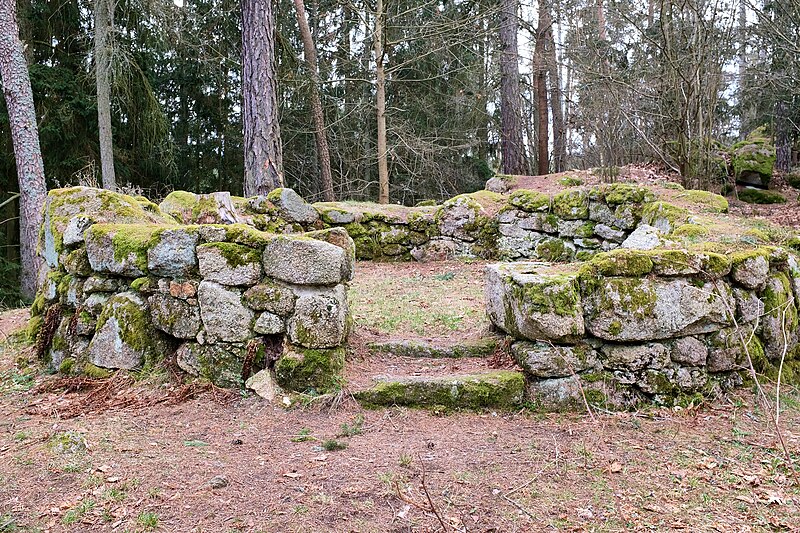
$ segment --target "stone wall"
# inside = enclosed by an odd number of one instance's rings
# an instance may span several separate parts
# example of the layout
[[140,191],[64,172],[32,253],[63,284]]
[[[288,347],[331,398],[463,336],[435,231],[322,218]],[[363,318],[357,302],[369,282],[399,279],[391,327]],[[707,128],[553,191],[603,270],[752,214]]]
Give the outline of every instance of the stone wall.
[[[686,209],[658,200],[648,188],[631,184],[620,183],[588,187],[571,187],[551,196],[523,189],[507,194],[483,191],[456,196],[440,205],[413,207],[353,202],[308,204],[291,189],[277,189],[265,197],[245,198],[232,197],[227,193],[200,195],[179,191],[173,192],[159,206],[161,212],[184,224],[227,223],[243,223],[264,231],[276,233],[293,233],[326,228],[344,228],[354,241],[358,259],[394,261],[432,261],[458,257],[475,257],[506,260],[531,259],[560,262],[589,259],[596,253],[620,247],[651,247],[692,218]],[[689,191],[686,196],[700,200],[704,210],[725,211],[728,205],[723,197],[702,191]]]
[[645,400],[674,405],[717,389],[736,386],[749,377],[748,354],[757,372],[776,379],[780,367],[783,382],[800,383],[800,349],[798,345],[798,312],[796,301],[800,294],[800,261],[795,251],[773,246],[720,253],[677,249],[661,249],[646,251],[620,249],[601,254],[581,265],[546,265],[539,263],[502,263],[488,267],[486,294],[489,317],[494,324],[515,339],[511,349],[514,359],[527,372],[530,399],[551,406],[582,405],[584,394],[591,402],[613,408],[629,407]]
[[[638,247],[657,246],[661,236],[668,234],[688,220],[690,214],[685,209],[657,200],[649,189],[631,184],[612,184],[603,186],[570,188],[552,196],[529,190],[517,190],[507,195],[484,191],[456,196],[439,206],[408,208],[393,206],[389,209],[373,205],[340,203],[332,204],[315,204],[326,227],[344,227],[355,241],[357,256],[361,259],[409,260],[429,261],[461,256],[511,260],[532,259],[561,262],[588,259],[597,253],[622,246]],[[703,193],[716,197],[718,204],[727,210],[727,202],[720,196]]]
[[[78,187],[49,192],[39,247],[47,265],[41,290],[32,307],[31,330],[37,333],[37,348],[54,371],[103,375],[114,369],[146,371],[175,353],[175,364],[190,374],[204,377],[221,386],[238,386],[254,374],[290,390],[324,392],[339,385],[349,325],[347,285],[354,275],[354,244],[342,228],[289,234],[268,233],[254,228],[253,216],[262,216],[260,224],[277,224],[297,232],[319,219],[317,213],[289,190],[283,190],[265,212],[240,214],[229,194],[199,196],[181,192],[183,203],[175,202],[175,193],[160,207],[146,200],[97,189]],[[280,212],[283,194],[289,203],[299,207],[292,212]]]

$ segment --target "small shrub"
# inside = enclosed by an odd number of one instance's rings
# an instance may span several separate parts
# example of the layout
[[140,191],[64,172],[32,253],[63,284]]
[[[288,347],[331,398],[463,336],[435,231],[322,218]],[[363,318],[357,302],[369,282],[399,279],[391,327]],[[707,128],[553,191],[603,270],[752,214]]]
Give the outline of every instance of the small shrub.
[[795,167],[785,176],[786,182],[792,187],[796,189],[800,189],[800,167]]
[[358,414],[353,420],[351,424],[345,423],[341,424],[340,428],[340,432],[338,436],[343,437],[350,437],[362,434],[363,430],[364,417],[362,414]]
[[338,451],[343,450],[347,448],[347,444],[334,439],[330,439],[323,442],[322,445],[323,449],[327,451]]
[[159,523],[159,519],[157,514],[153,512],[143,512],[137,517],[137,521],[143,528],[148,529],[156,529]]

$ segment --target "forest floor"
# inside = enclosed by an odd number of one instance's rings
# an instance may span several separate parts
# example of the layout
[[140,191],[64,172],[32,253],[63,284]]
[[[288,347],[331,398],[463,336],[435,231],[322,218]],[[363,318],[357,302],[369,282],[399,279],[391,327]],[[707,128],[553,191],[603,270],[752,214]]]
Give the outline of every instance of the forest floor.
[[[408,409],[364,410],[344,392],[332,401],[313,401],[287,408],[202,384],[183,382],[167,368],[136,380],[120,374],[106,381],[48,376],[32,362],[31,350],[13,335],[26,325],[27,309],[0,313],[0,533],[16,531],[313,532],[479,532],[677,530],[705,532],[800,531],[800,391],[783,388],[779,430],[748,390],[687,409],[648,409],[630,413],[544,413],[533,411],[438,414]],[[483,309],[484,261],[433,263],[360,264],[350,294],[355,326],[347,372],[351,383],[367,382],[379,370],[413,373],[416,362],[369,352],[368,343],[387,339],[420,341],[439,345],[477,341],[490,334]],[[796,192],[788,190],[789,203],[777,206],[752,206],[731,200],[731,215],[800,227]],[[468,371],[491,364],[485,359],[431,361],[421,372],[428,374]],[[653,184],[666,178],[645,168],[632,170],[627,179]],[[561,174],[524,185],[543,190],[560,187]]]
[[[649,409],[635,413],[549,414],[524,409],[514,413],[456,413],[443,416],[411,409],[363,410],[344,393],[333,403],[312,402],[287,408],[205,385],[182,384],[166,370],[136,381],[121,375],[107,380],[59,379],[29,365],[31,348],[17,343],[12,333],[24,326],[27,310],[0,313],[0,522],[0,531],[333,532],[458,532],[677,530],[696,531],[800,531],[800,392],[784,391],[779,433],[791,455],[785,455],[773,425],[748,391],[684,410]],[[358,335],[365,339],[386,334],[436,341],[453,335],[470,340],[487,332],[479,310],[483,264],[442,263],[434,265],[359,265],[353,300]],[[389,310],[378,295],[407,295]],[[368,362],[368,356],[357,347],[350,368]],[[414,301],[423,294],[427,308]]]

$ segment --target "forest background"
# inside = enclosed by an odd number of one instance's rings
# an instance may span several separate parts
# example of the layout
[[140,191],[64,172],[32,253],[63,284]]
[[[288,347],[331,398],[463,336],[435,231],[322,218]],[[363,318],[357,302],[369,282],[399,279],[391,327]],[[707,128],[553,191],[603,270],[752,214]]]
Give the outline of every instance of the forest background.
[[[777,147],[776,170],[789,171],[797,162],[800,113],[800,0],[309,0],[176,0],[20,0],[15,7],[32,87],[47,186],[102,185],[101,154],[104,137],[113,136],[113,163],[117,187],[158,200],[172,190],[244,192],[247,172],[243,112],[243,57],[249,42],[242,34],[242,20],[266,6],[272,23],[262,40],[271,41],[280,143],[279,171],[284,183],[309,200],[380,200],[412,205],[477,190],[495,173],[542,174],[576,168],[596,168],[612,180],[621,165],[650,162],[679,175],[686,186],[719,192],[729,179],[723,161],[726,147],[760,127]],[[19,208],[16,165],[6,104],[0,102],[0,307],[19,304]],[[97,113],[110,112],[110,133],[101,134]],[[98,64],[105,66],[106,91],[100,89]]]

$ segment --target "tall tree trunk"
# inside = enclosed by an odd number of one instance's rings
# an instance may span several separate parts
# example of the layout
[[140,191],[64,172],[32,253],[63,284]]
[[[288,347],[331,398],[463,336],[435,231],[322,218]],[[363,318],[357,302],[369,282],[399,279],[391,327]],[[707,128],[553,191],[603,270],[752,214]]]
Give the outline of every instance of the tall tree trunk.
[[553,129],[553,172],[563,172],[566,162],[566,131],[564,123],[563,98],[561,87],[561,80],[553,29],[553,23],[550,4],[545,0],[541,0],[540,7],[545,17],[545,46],[547,70],[550,84],[550,104],[552,113]]
[[113,140],[111,117],[111,68],[112,54],[111,50],[112,40],[114,8],[115,0],[95,0],[95,40],[94,45],[98,119],[99,141],[101,165],[102,186],[107,189],[116,190],[116,180],[114,163]]
[[277,86],[275,67],[275,21],[272,0],[242,0],[242,72],[244,173],[244,196],[265,195],[274,189],[283,186],[281,139],[278,115]]
[[739,89],[738,93],[739,115],[740,122],[739,127],[739,140],[744,140],[746,136],[746,127],[748,120],[748,114],[744,99],[746,70],[747,66],[747,8],[745,0],[739,0],[739,16],[737,32],[739,41],[738,58],[738,79]]
[[788,114],[787,105],[784,100],[779,100],[775,105],[775,109],[774,113],[776,158],[775,169],[788,172],[791,166],[791,149],[790,130],[791,126],[787,114]]
[[383,36],[384,24],[384,7],[383,0],[377,0],[375,16],[374,39],[374,53],[376,65],[376,98],[377,120],[377,145],[378,167],[379,194],[378,203],[385,204],[389,203],[389,186],[386,121],[385,71],[384,64],[384,57],[385,53]]
[[28,69],[19,35],[16,16],[16,0],[0,0],[0,72],[8,113],[17,170],[20,194],[20,252],[22,268],[21,291],[24,296],[31,298],[37,290],[38,271],[42,261],[36,253],[37,238],[43,219],[44,202],[47,193],[34,104]]
[[606,41],[607,39],[606,20],[605,18],[603,0],[597,0],[597,4],[596,8],[597,12],[597,18],[599,39],[602,41]]
[[536,101],[537,160],[538,165],[537,174],[542,175],[548,174],[550,170],[549,159],[549,123],[547,89],[547,75],[548,71],[545,34],[547,30],[548,20],[546,4],[543,0],[539,2],[539,20],[536,34],[533,67],[533,82]]
[[305,60],[311,76],[311,86],[310,97],[315,130],[316,146],[320,172],[320,186],[325,202],[331,202],[335,201],[329,149],[326,132],[324,116],[320,95],[320,79],[317,56],[304,5],[303,0],[293,0],[304,49]]
[[517,38],[518,24],[517,14],[518,0],[501,0],[500,11],[500,41],[501,53],[500,57],[501,111],[501,149],[502,171],[507,174],[526,174],[528,170],[522,136],[522,125]]

